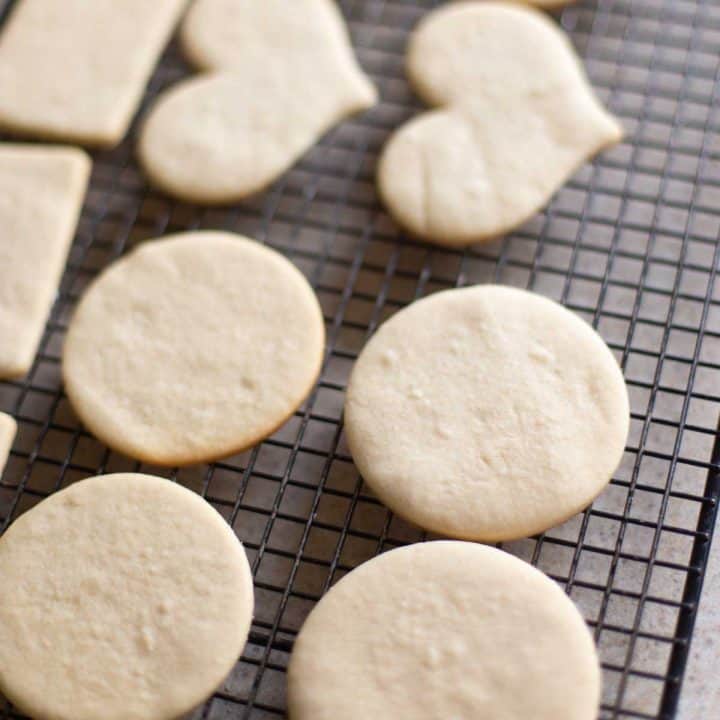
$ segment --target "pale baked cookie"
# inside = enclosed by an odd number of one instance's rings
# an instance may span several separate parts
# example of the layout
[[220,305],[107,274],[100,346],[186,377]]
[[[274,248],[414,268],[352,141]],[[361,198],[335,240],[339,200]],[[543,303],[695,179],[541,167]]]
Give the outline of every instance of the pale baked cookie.
[[296,641],[288,670],[289,717],[293,720],[436,720],[440,718],[526,720],[596,720],[599,702],[600,670],[593,640],[579,612],[559,587],[537,569],[499,550],[471,543],[445,541],[418,544],[394,550],[370,560],[339,581],[311,612]]
[[292,415],[309,393],[319,373],[324,349],[324,321],[316,296],[303,275],[282,255],[249,239],[228,233],[210,231],[186,233],[147,243],[105,270],[83,296],[71,321],[63,352],[62,372],[68,397],[84,424],[106,444],[130,456],[160,465],[181,465],[217,459],[248,448],[272,433]]
[[377,93],[356,62],[341,15],[332,0],[270,0],[238,2],[234,0],[200,0],[193,5],[182,27],[182,43],[190,60],[204,70],[214,71],[181,82],[161,96],[144,121],[139,143],[139,159],[150,180],[167,193],[188,201],[210,204],[231,202],[261,190],[289,168],[318,138],[341,119],[374,105]]
[[558,9],[567,5],[573,4],[577,0],[518,0],[518,1],[544,9],[549,10]]
[[391,136],[380,157],[378,171],[379,191],[392,216],[412,234],[440,245],[462,246],[503,234],[527,220],[547,203],[553,194],[586,159],[621,140],[622,128],[597,100],[565,33],[540,11],[518,5],[492,2],[464,2],[443,7],[425,16],[413,34],[408,47],[407,72],[413,87],[428,104],[437,108],[413,118]]
[[53,302],[75,232],[91,167],[89,156],[78,149],[17,144],[0,144],[0,378],[12,378],[22,376],[30,369]]
[[19,709],[40,720],[171,720],[179,717],[207,698],[232,669],[246,642],[253,611],[253,585],[246,554],[230,527],[214,509],[196,494],[165,479],[139,474],[115,474],[85,480],[49,497],[15,521],[0,542],[0,689]]
[[487,541],[526,537],[562,522],[589,504],[608,482],[621,460],[629,428],[629,401],[622,374],[612,354],[598,334],[580,318],[553,301],[536,294],[509,287],[488,285],[440,292],[410,305],[382,325],[360,354],[350,378],[345,407],[346,436],[356,465],[369,486],[390,509],[423,527],[449,536]]
[[0,476],[1,476],[6,464],[12,444],[17,432],[17,425],[14,419],[10,416],[4,413],[0,412]]
[[187,0],[62,0],[23,0],[17,3],[0,38],[0,126],[21,133],[91,145],[110,146],[117,144],[125,134],[156,61],[185,5]]

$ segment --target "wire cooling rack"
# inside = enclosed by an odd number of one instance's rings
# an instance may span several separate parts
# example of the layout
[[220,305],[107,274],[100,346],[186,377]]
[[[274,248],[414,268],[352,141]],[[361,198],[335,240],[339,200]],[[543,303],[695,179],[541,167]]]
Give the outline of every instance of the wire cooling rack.
[[[412,241],[399,233],[378,204],[372,179],[378,152],[390,130],[421,109],[402,76],[402,58],[408,31],[434,3],[391,0],[342,1],[361,62],[380,88],[383,101],[374,110],[335,129],[260,198],[227,209],[211,210],[174,202],[145,186],[133,156],[134,132],[116,151],[96,153],[92,182],[64,280],[33,369],[24,381],[0,383],[0,408],[16,416],[20,431],[0,486],[0,529],[48,494],[78,479],[104,472],[139,470],[170,476],[202,494],[229,520],[248,550],[256,582],[257,609],[248,646],[223,688],[193,717],[261,720],[285,715],[285,671],[294,636],[315,602],[341,575],[384,549],[422,539],[422,534],[384,509],[362,484],[344,442],[341,414],[347,374],[364,342],[382,320],[413,299],[444,288],[491,281],[531,288],[563,302],[596,326],[622,363],[632,399],[632,429],[624,460],[610,486],[589,510],[541,536],[503,546],[556,578],[581,608],[598,641],[604,669],[603,718],[674,718],[720,493],[720,454],[716,433],[720,388],[720,299],[716,277],[720,223],[720,122],[717,99],[720,64],[720,4],[712,0],[584,0],[558,15],[585,61],[594,86],[627,128],[627,140],[578,172],[541,215],[501,241],[462,252],[439,250]],[[278,433],[254,449],[220,463],[173,472],[140,465],[106,449],[81,428],[60,388],[58,357],[69,314],[86,284],[109,262],[146,238],[193,228],[224,228],[250,235],[286,254],[304,271],[318,292],[327,322],[328,348],[321,380],[306,404]],[[162,89],[188,73],[175,46],[168,48],[145,94],[144,108]],[[19,717],[4,703],[0,717]]]

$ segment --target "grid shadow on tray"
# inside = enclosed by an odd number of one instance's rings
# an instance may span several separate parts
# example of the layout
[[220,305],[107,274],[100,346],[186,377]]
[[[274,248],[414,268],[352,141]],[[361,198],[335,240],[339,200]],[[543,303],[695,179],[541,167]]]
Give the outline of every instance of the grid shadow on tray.
[[[391,129],[421,109],[401,75],[406,33],[433,3],[392,0],[345,0],[342,4],[362,63],[381,89],[382,104],[332,131],[264,195],[229,209],[213,210],[177,203],[146,187],[133,159],[133,135],[114,151],[96,153],[92,182],[64,280],[34,366],[25,381],[0,383],[0,407],[17,417],[20,431],[0,486],[0,529],[48,494],[79,479],[102,472],[141,470],[168,476],[201,493],[228,519],[247,548],[256,580],[256,613],[248,647],[220,691],[192,717],[273,719],[285,715],[284,674],[295,633],[319,597],[346,572],[384,549],[423,539],[424,534],[387,512],[362,484],[345,445],[341,421],[344,388],[353,360],[377,325],[411,300],[441,289],[481,282],[500,282],[534,289],[563,302],[596,326],[623,365],[631,396],[632,429],[624,460],[610,486],[586,512],[536,538],[504,544],[504,548],[540,567],[565,586],[594,630],[604,666],[603,718],[673,718],[720,491],[716,432],[720,391],[715,380],[720,363],[720,286],[717,282],[720,191],[718,94],[720,62],[720,6],[709,0],[584,0],[560,14],[601,97],[622,120],[628,138],[575,175],[543,213],[501,241],[459,252],[421,246],[400,234],[378,205],[372,180],[378,151]],[[59,354],[69,315],[82,289],[111,260],[149,237],[194,228],[228,229],[255,237],[291,257],[317,289],[327,322],[328,348],[321,380],[308,401],[280,431],[255,449],[213,465],[170,472],[135,463],[103,447],[81,428],[59,386]],[[188,73],[175,46],[170,46],[152,80],[143,107],[164,87]],[[20,717],[5,703],[0,718]]]

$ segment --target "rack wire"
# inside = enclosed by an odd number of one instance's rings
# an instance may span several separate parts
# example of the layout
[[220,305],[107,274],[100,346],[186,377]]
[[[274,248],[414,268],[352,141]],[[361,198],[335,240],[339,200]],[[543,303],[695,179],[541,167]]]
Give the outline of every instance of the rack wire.
[[[503,240],[463,251],[443,250],[417,243],[401,234],[379,206],[372,181],[378,152],[389,132],[421,109],[402,76],[402,58],[408,31],[435,2],[388,0],[341,1],[361,62],[378,85],[383,101],[373,110],[334,129],[264,195],[228,209],[208,209],[175,202],[146,187],[133,156],[135,128],[115,151],[96,153],[91,186],[61,288],[32,370],[23,381],[0,383],[0,407],[18,419],[19,434],[0,485],[0,530],[43,497],[79,479],[103,472],[138,470],[169,476],[202,494],[232,525],[248,551],[256,583],[257,610],[247,648],[223,687],[193,717],[261,720],[285,715],[285,670],[296,632],[316,601],[342,574],[387,548],[424,539],[424,535],[383,508],[361,482],[344,442],[341,412],[348,371],[366,339],[385,318],[414,299],[444,288],[493,281],[531,288],[563,302],[591,322],[605,338],[622,364],[631,395],[632,428],[624,459],[610,486],[588,510],[544,535],[502,546],[535,564],[562,584],[584,613],[598,643],[605,671],[601,718],[674,718],[720,495],[720,445],[717,433],[720,355],[720,287],[716,279],[720,225],[720,122],[717,98],[720,87],[720,4],[707,0],[584,0],[557,15],[583,57],[594,86],[627,128],[626,141],[577,173],[540,215]],[[147,238],[194,228],[229,229],[257,238],[292,258],[317,290],[327,322],[328,346],[321,379],[308,401],[280,431],[253,450],[212,465],[169,472],[130,461],[96,442],[80,425],[62,394],[58,356],[70,312],[86,284],[112,260]],[[143,109],[165,88],[189,72],[175,46],[169,46],[146,92]],[[0,706],[0,718],[20,717],[7,703]],[[0,1],[0,22],[12,3]]]

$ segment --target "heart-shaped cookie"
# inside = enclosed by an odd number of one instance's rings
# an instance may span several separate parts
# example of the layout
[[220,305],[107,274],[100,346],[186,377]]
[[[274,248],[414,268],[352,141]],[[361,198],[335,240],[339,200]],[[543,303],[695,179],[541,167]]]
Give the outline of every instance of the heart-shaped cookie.
[[341,119],[376,103],[376,91],[354,58],[342,18],[332,0],[198,0],[187,15],[180,35],[187,58],[207,73],[182,81],[161,96],[144,121],[139,143],[139,159],[152,182],[170,194],[185,200],[210,204],[231,202],[263,189],[293,164],[320,136]]
[[599,103],[565,34],[539,11],[514,5],[491,2],[463,2],[429,13],[412,35],[406,64],[409,78],[421,98],[437,108],[412,119],[392,135],[379,158],[378,179],[380,193],[393,216],[412,234],[435,243],[448,246],[463,246],[503,234],[527,220],[548,202],[552,195],[582,163],[601,149],[617,143],[623,135],[620,125]]

